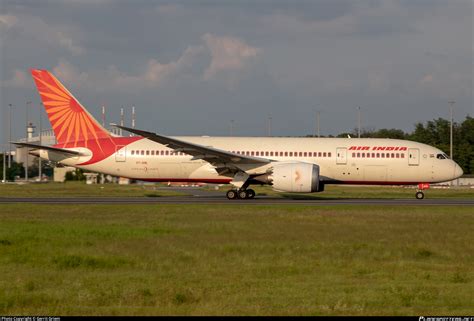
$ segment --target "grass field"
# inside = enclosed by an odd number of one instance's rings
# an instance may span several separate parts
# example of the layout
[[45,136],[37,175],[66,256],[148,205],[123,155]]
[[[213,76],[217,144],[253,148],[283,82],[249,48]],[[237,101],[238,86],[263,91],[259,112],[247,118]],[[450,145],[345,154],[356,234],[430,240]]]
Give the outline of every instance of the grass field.
[[170,190],[155,189],[155,185],[136,185],[100,184],[88,185],[83,182],[65,182],[67,183],[27,184],[0,184],[0,197],[142,197],[178,196],[186,194]]
[[234,205],[215,206],[153,205],[78,205],[0,205],[0,315],[147,315],[151,314],[182,315],[353,315],[377,315],[398,314],[421,315],[472,315],[474,298],[474,216],[472,207],[430,207],[335,206],[327,207],[281,206],[241,207]]

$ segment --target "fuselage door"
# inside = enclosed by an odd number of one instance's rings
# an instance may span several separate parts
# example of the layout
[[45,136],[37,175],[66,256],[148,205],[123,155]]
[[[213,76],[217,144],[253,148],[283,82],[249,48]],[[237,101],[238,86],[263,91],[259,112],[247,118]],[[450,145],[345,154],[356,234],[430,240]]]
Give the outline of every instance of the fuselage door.
[[347,148],[337,148],[336,151],[336,164],[342,164],[340,165],[347,164]]
[[408,164],[412,166],[418,166],[419,164],[419,157],[420,153],[419,149],[415,148],[412,148],[408,149]]
[[115,157],[116,162],[125,162],[126,160],[126,146],[121,145],[117,145],[119,146],[116,146],[116,150]]

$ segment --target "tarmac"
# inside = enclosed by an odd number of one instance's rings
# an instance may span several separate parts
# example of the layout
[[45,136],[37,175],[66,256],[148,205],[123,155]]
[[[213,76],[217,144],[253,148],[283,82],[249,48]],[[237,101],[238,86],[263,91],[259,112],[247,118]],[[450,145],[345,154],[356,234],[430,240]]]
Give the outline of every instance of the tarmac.
[[425,199],[421,200],[413,199],[300,199],[278,198],[263,196],[248,200],[229,200],[224,196],[196,196],[162,197],[80,197],[46,198],[42,197],[36,198],[0,198],[0,204],[66,204],[71,205],[86,204],[90,205],[95,204],[106,204],[110,205],[117,204],[156,205],[170,204],[183,205],[223,205],[256,206],[260,205],[269,206],[292,205],[315,206],[351,205],[370,206],[368,205],[390,206],[474,206],[474,199]]
[[67,204],[71,205],[80,204],[106,204],[110,205],[117,204],[157,205],[164,204],[189,205],[229,205],[250,206],[261,205],[268,206],[291,205],[316,206],[349,205],[354,205],[367,206],[371,205],[392,206],[474,206],[474,198],[470,199],[461,199],[449,198],[445,199],[435,198],[429,198],[428,194],[425,199],[419,200],[415,198],[395,199],[353,198],[306,198],[296,195],[292,198],[288,197],[281,197],[258,195],[253,199],[239,200],[228,200],[225,195],[225,191],[219,190],[204,190],[199,188],[187,187],[179,187],[171,188],[167,187],[165,188],[158,188],[155,190],[163,190],[181,192],[189,195],[179,196],[153,197],[57,197],[0,197],[0,204],[18,204],[22,203],[37,204]]

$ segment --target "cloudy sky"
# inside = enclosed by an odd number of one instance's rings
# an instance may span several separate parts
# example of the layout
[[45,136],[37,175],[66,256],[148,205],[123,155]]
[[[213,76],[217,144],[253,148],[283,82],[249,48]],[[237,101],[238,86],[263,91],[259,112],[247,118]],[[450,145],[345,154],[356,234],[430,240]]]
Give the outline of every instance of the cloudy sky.
[[448,101],[454,98],[456,119],[461,121],[467,114],[474,115],[473,94],[473,5],[471,0],[388,0],[222,1],[197,0],[193,1],[31,0],[2,0],[0,7],[0,97],[4,142],[7,104],[14,104],[14,136],[19,137],[24,129],[26,101],[32,100],[31,112],[37,120],[39,113],[39,98],[28,70],[32,68],[50,69],[96,117],[100,117],[100,105],[106,105],[108,121],[118,121],[120,107],[125,106],[128,126],[131,105],[137,106],[137,127],[170,135],[229,135],[230,120],[234,120],[235,135],[266,135],[267,119],[271,114],[273,135],[303,135],[314,132],[316,109],[321,111],[321,134],[334,134],[355,129],[357,121],[357,105],[362,109],[362,126],[366,128],[398,128],[411,131],[415,122],[448,116]]

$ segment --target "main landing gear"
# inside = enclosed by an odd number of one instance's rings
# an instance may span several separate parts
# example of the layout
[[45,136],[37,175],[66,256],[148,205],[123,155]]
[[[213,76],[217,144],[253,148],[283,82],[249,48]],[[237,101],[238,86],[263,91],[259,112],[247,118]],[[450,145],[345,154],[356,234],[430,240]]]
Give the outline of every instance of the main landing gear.
[[229,200],[240,199],[250,199],[254,198],[256,194],[254,190],[250,189],[242,189],[238,190],[232,189],[233,190],[229,190],[226,195]]

